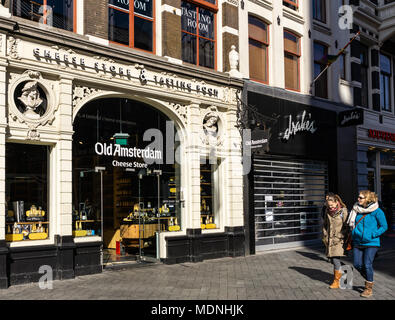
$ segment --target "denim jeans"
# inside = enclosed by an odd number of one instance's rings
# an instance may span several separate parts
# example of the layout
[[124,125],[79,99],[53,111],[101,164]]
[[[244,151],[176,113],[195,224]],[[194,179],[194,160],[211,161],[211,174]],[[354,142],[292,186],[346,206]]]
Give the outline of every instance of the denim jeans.
[[373,282],[373,273],[374,275],[373,266],[373,262],[378,248],[373,247],[359,248],[354,247],[353,250],[353,260],[354,268],[358,270],[365,279],[370,282]]

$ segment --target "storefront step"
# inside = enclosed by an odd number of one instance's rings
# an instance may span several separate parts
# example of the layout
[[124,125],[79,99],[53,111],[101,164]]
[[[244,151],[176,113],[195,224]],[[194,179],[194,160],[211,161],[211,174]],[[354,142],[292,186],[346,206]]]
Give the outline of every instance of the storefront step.
[[163,263],[155,259],[152,259],[148,258],[144,260],[144,256],[141,260],[135,260],[112,262],[104,263],[103,266],[103,270],[106,271],[117,270],[129,268],[136,268],[152,266],[156,265],[160,265]]

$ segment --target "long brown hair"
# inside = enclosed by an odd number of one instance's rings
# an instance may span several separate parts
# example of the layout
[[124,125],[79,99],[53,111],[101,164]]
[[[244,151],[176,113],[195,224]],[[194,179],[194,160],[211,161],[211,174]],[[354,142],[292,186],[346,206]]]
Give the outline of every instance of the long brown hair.
[[328,197],[326,201],[332,201],[340,203],[340,206],[343,208],[347,207],[346,206],[339,195],[335,194],[333,195],[328,195]]

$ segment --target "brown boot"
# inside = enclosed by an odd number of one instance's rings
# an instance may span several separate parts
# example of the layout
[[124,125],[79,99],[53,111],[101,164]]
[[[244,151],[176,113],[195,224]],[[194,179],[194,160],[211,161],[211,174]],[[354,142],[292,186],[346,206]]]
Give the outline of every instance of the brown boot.
[[367,298],[371,296],[372,296],[373,282],[365,281],[365,289],[361,294],[360,296],[363,297]]
[[340,286],[340,281],[342,274],[342,272],[338,270],[334,270],[334,278],[333,282],[330,286],[329,288],[334,289],[338,289]]

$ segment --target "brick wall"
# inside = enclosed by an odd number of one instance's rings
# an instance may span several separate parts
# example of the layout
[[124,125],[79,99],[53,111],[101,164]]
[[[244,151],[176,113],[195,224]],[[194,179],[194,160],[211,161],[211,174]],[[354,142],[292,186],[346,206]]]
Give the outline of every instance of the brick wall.
[[222,7],[223,21],[223,26],[227,26],[236,29],[237,31],[239,27],[238,16],[238,8],[228,3],[223,3]]
[[[229,27],[238,31],[239,27],[238,12],[238,8],[228,3],[223,3],[222,8],[222,27]],[[223,32],[223,71],[225,72],[230,71],[229,58],[229,54],[232,45],[236,45],[236,51],[239,52],[239,38],[237,35],[227,32]]]
[[236,46],[236,51],[239,52],[239,39],[236,35],[228,33],[224,33],[223,36],[223,71],[225,72],[230,71],[229,58],[229,53],[231,49],[231,46],[234,45]]
[[[171,57],[177,59],[182,59],[181,52],[181,17],[175,13],[167,12],[162,12],[162,55]],[[177,9],[181,8],[181,0],[163,0],[161,4],[166,4]]]
[[108,39],[108,0],[85,0],[84,5],[84,26],[85,28],[84,33],[105,39]]

